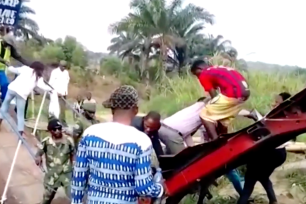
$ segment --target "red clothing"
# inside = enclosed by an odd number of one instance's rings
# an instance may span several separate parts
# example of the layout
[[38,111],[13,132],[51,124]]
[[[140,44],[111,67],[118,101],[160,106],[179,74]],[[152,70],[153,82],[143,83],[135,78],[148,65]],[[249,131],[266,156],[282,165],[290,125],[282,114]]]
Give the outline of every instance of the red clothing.
[[205,91],[209,92],[213,89],[219,89],[221,93],[222,94],[230,98],[238,98],[246,99],[249,97],[250,93],[248,86],[248,85],[245,79],[239,72],[234,69],[227,67],[218,66],[216,67],[211,67],[203,70],[199,77],[198,78]]

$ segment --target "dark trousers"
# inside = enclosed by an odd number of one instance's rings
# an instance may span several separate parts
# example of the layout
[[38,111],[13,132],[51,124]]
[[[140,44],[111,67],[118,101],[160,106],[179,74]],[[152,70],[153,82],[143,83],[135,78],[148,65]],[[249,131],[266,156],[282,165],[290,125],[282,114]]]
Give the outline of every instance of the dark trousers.
[[[257,159],[255,159],[247,165],[247,170],[245,176],[245,182],[244,187],[237,204],[247,204],[250,197],[254,189],[256,182],[259,181],[264,188],[267,194],[270,204],[277,202],[277,201],[271,180],[269,178],[276,168],[280,166],[285,162],[286,158],[286,152],[285,147],[281,149],[276,149],[268,152],[264,155],[256,155]],[[258,159],[261,158],[261,162],[260,159]]]
[[[27,110],[28,108],[29,96],[26,101],[24,112],[24,118],[27,119]],[[16,105],[14,109],[15,113],[17,113],[17,109]]]
[[63,98],[66,99],[66,96],[61,96],[63,97],[59,97],[59,101],[60,111],[59,119],[64,126],[67,126],[66,119],[66,114],[65,116],[66,108],[66,104],[64,100],[63,99]]

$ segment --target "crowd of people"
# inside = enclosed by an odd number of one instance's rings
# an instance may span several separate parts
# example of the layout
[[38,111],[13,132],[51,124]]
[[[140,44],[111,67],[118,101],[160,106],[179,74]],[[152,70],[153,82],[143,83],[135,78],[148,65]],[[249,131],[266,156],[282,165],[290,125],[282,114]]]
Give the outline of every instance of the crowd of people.
[[[227,133],[227,128],[234,116],[241,115],[256,120],[256,116],[249,111],[242,109],[242,105],[246,102],[251,94],[246,79],[236,70],[228,67],[212,66],[206,59],[195,61],[191,67],[191,71],[199,80],[205,91],[209,93],[209,97],[201,97],[193,104],[164,119],[163,120],[158,112],[152,111],[143,117],[137,116],[138,110],[138,92],[131,86],[122,86],[115,90],[107,101],[103,102],[103,106],[111,110],[113,117],[111,122],[100,123],[95,116],[97,105],[90,92],[86,93],[85,100],[81,95],[77,96],[74,106],[75,113],[74,117],[75,121],[73,127],[67,124],[65,113],[70,77],[66,62],[62,60],[52,72],[48,83],[42,78],[46,65],[37,61],[28,63],[16,52],[14,41],[5,34],[0,43],[0,82],[3,102],[1,107],[0,124],[7,113],[12,100],[16,98],[17,120],[18,130],[22,136],[24,132],[24,114],[28,96],[37,85],[49,94],[50,98],[48,130],[51,134],[42,140],[36,155],[36,165],[42,165],[42,155],[46,156],[47,172],[44,179],[45,191],[42,204],[50,204],[58,188],[64,187],[68,196],[73,204],[82,204],[85,194],[88,203],[136,203],[139,196],[146,196],[154,198],[159,198],[167,194],[167,187],[162,183],[154,183],[152,175],[151,155],[154,151],[158,159],[163,154],[177,154],[186,148],[194,146],[192,136],[199,130],[202,139],[201,143],[217,140],[220,134]],[[258,162],[263,162],[262,157],[247,164],[247,172],[243,180],[236,169],[231,170],[226,175],[232,183],[240,197],[238,204],[247,204],[257,180],[262,183],[267,192],[270,203],[277,203],[271,182],[269,178],[273,171],[285,161],[286,155],[284,147],[274,150],[269,150],[265,157],[268,168],[260,168]],[[11,67],[9,61],[11,56],[25,65],[18,68]],[[8,71],[14,73],[17,77],[9,84],[5,71],[6,66]],[[287,93],[278,94],[276,103],[282,102],[291,96]],[[161,143],[165,145],[164,149]]]

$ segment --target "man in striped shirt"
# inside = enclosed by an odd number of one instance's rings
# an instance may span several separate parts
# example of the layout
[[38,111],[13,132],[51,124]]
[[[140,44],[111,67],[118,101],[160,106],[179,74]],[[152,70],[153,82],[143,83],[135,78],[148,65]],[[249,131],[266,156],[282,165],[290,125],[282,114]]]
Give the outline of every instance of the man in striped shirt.
[[247,83],[245,78],[238,71],[234,69],[229,67],[217,66],[213,66],[206,60],[196,60],[191,67],[191,71],[194,75],[198,77],[199,81],[203,87],[206,92],[208,92],[211,98],[210,102],[203,108],[200,115],[204,126],[207,131],[209,137],[214,140],[217,139],[221,131],[216,129],[222,129],[222,133],[227,132],[227,128],[231,119],[237,115],[241,110],[243,105],[250,96],[250,90]]
[[154,183],[151,168],[151,162],[152,144],[150,138],[130,125],[138,110],[137,101],[138,103],[138,95],[136,90],[130,86],[121,86],[111,95],[110,99],[103,103],[104,107],[112,109],[113,122],[96,124],[86,129],[80,142],[78,148],[72,181],[72,204],[81,204],[87,186],[87,204],[101,204],[105,203],[112,204],[136,204],[138,196],[145,196],[155,198],[161,197],[164,191],[162,185],[158,183]]

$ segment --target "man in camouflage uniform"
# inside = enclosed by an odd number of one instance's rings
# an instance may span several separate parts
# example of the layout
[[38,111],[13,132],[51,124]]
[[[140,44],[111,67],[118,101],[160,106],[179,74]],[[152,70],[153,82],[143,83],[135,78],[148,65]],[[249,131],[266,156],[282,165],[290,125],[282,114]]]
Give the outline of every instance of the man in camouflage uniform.
[[72,173],[72,168],[74,151],[74,144],[73,140],[69,137],[62,134],[62,125],[59,120],[54,118],[49,121],[48,126],[48,130],[52,135],[44,138],[39,146],[39,150],[36,154],[36,164],[41,166],[42,162],[42,157],[45,153],[47,171],[44,178],[44,184],[45,192],[44,192],[42,204],[50,204],[52,201],[59,187],[64,187],[66,195],[70,198],[70,184]]
[[64,133],[68,135],[73,137],[76,149],[77,150],[78,143],[82,135],[84,130],[91,125],[95,124],[100,123],[100,121],[96,119],[95,115],[96,111],[96,104],[92,103],[87,103],[82,105],[83,115],[89,122],[89,123],[83,118],[77,117],[75,123],[76,124],[72,127],[66,128],[64,131]]

